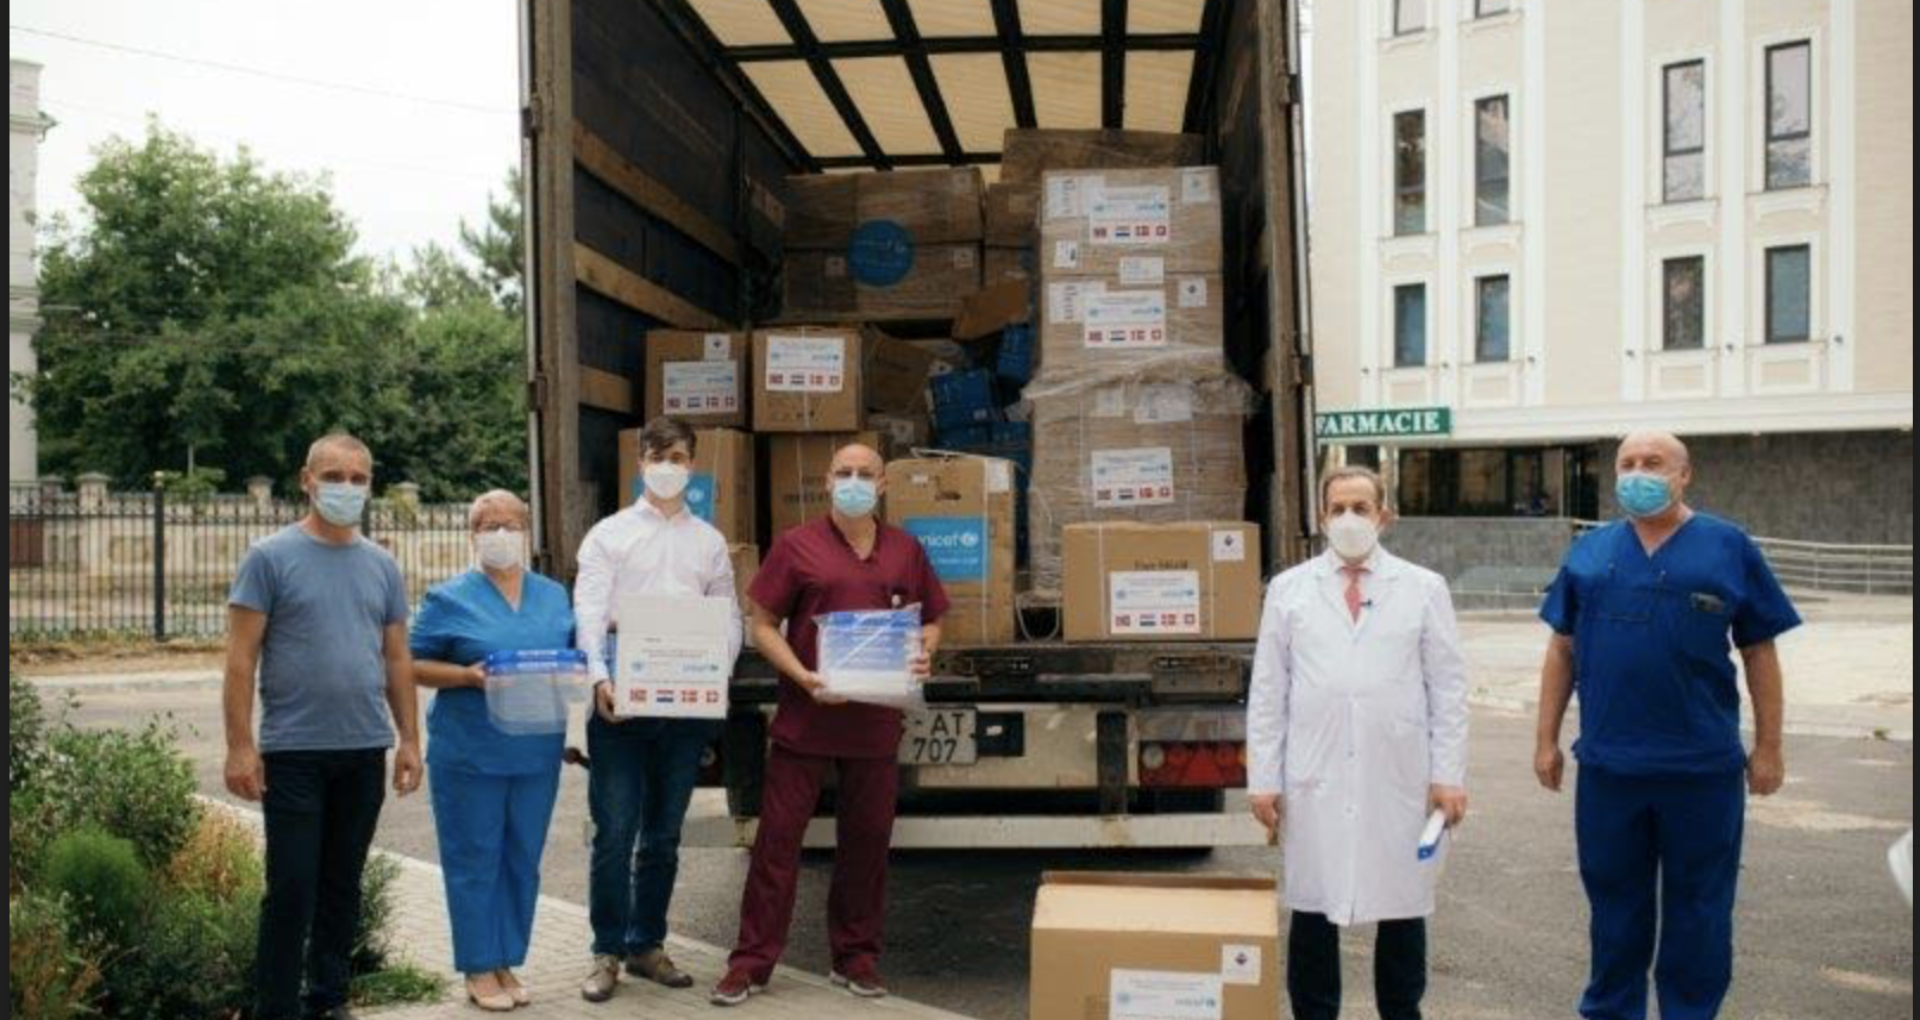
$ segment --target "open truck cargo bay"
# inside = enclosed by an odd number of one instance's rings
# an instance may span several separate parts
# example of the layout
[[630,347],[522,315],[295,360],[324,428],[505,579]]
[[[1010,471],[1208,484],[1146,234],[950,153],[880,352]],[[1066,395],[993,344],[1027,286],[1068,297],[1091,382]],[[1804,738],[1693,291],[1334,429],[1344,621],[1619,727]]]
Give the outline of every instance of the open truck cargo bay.
[[[741,330],[778,318],[789,175],[976,165],[993,181],[1007,128],[1174,130],[1204,137],[1205,162],[1220,168],[1226,360],[1257,392],[1247,431],[1248,519],[1262,524],[1265,575],[1305,557],[1311,516],[1310,354],[1303,296],[1305,239],[1296,13],[1292,0],[529,0],[523,8],[523,154],[527,188],[529,383],[537,557],[546,572],[570,581],[585,530],[619,506],[617,433],[641,424],[645,330]],[[1064,645],[1048,641],[942,653],[928,700],[969,714],[976,764],[911,768],[902,787],[934,806],[902,809],[902,845],[1212,845],[1258,838],[1257,828],[1221,813],[1221,789],[1142,789],[1140,755],[1150,741],[1231,740],[1246,689],[1249,644]],[[723,755],[739,836],[750,834],[773,675],[751,652],[742,665]],[[1041,749],[1041,730],[1072,729],[1071,747]],[[1070,806],[1024,803],[1070,785]]]

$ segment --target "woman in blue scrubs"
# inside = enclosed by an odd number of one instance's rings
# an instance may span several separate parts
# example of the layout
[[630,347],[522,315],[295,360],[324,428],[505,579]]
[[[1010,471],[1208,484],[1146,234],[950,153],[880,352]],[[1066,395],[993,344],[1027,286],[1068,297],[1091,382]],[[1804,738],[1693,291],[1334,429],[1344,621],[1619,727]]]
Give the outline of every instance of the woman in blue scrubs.
[[529,509],[516,495],[494,490],[473,501],[469,522],[477,567],[432,589],[416,617],[410,640],[417,684],[436,689],[427,723],[429,784],[451,921],[456,968],[465,974],[469,1001],[487,1011],[508,1011],[530,1000],[512,970],[525,963],[538,893],[540,862],[558,789],[564,733],[516,735],[503,732],[490,721],[484,688],[486,656],[499,651],[568,649],[573,645],[574,619],[568,594],[560,584],[525,568]]

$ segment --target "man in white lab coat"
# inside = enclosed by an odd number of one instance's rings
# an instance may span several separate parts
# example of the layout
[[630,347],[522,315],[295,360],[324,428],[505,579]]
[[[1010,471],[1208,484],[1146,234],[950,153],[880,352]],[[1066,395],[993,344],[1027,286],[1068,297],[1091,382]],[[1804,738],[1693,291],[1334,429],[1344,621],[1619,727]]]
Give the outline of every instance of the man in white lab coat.
[[1298,1020],[1337,1020],[1341,1001],[1339,928],[1377,922],[1376,995],[1382,1020],[1418,1020],[1427,977],[1425,918],[1433,912],[1437,855],[1424,861],[1419,850],[1430,813],[1441,812],[1450,828],[1464,819],[1468,716],[1465,672],[1449,590],[1443,577],[1386,553],[1378,541],[1392,519],[1380,477],[1369,469],[1350,467],[1333,470],[1321,481],[1322,527],[1329,551],[1278,576],[1268,588],[1248,707],[1249,798],[1253,814],[1277,836],[1283,833],[1286,903],[1292,912],[1287,987]]

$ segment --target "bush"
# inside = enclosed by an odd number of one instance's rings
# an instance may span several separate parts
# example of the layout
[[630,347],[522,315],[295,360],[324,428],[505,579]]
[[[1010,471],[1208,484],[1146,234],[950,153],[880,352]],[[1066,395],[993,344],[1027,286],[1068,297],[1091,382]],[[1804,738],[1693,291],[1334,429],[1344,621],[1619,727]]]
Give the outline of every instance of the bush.
[[385,968],[390,954],[387,933],[396,909],[394,885],[401,869],[396,859],[376,851],[369,856],[362,878],[362,897],[351,960],[351,971],[357,975],[372,974]]
[[130,841],[144,866],[156,872],[171,860],[196,827],[201,809],[193,797],[197,786],[191,764],[177,748],[173,730],[156,722],[136,731],[55,729],[49,737],[47,756],[24,791],[16,789],[10,812],[10,831],[23,845],[10,849],[10,861],[21,879],[30,883],[40,864],[41,851],[59,835],[91,824]]
[[225,812],[203,811],[193,831],[162,873],[162,879],[169,890],[198,894],[222,902],[260,898],[265,872],[253,832]]
[[171,888],[160,896],[146,924],[139,946],[118,957],[104,978],[109,1015],[130,1018],[174,1018],[178,1020],[227,1020],[251,1005],[259,904],[257,898],[243,897],[225,901],[200,892]]
[[9,671],[9,790],[17,791],[30,782],[46,757],[46,731],[48,723],[42,698],[34,685]]
[[100,968],[68,933],[68,921],[62,900],[36,894],[9,901],[9,972],[10,1016],[43,1020],[67,1020],[92,1015],[92,1004],[101,980]]
[[65,900],[76,932],[114,944],[127,945],[139,926],[150,894],[150,882],[131,842],[90,826],[59,836],[48,849],[44,872],[44,888]]

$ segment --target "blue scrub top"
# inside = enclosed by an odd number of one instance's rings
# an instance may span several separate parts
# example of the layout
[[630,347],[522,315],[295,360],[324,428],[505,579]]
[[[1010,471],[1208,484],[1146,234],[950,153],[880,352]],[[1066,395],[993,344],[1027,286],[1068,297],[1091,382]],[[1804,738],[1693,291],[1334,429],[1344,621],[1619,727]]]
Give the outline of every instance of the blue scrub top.
[[[409,642],[413,657],[467,666],[496,651],[565,649],[573,647],[575,623],[568,592],[559,584],[532,571],[525,574],[520,608],[516,612],[482,571],[472,570],[431,589],[416,617]],[[484,690],[473,688],[437,690],[428,713],[428,760],[431,765],[490,775],[521,775],[559,768],[565,734],[509,735],[494,726],[489,718]]]
[[1740,692],[1732,650],[1764,643],[1802,623],[1756,544],[1733,523],[1697,512],[1649,558],[1629,522],[1616,522],[1585,535],[1572,547],[1541,609],[1542,620],[1574,642],[1575,687],[1581,706],[1581,732],[1574,751],[1581,764],[1630,775],[1699,775],[1743,770],[1747,756],[1740,737]]

